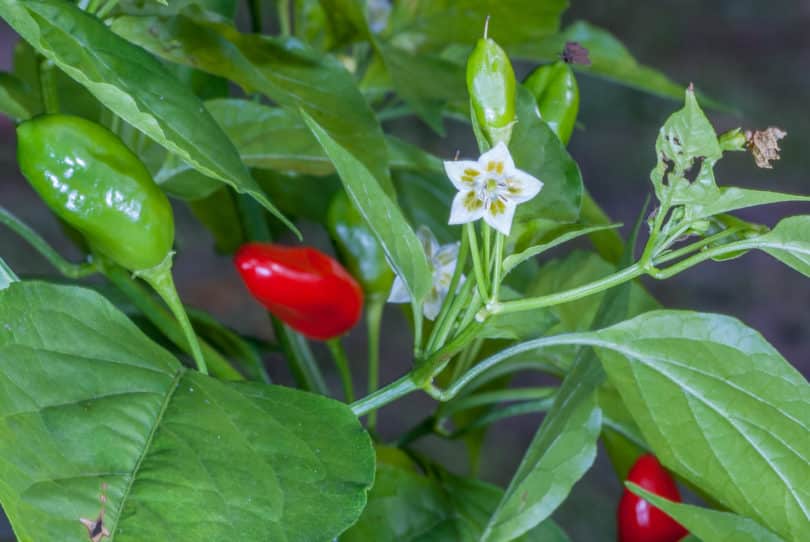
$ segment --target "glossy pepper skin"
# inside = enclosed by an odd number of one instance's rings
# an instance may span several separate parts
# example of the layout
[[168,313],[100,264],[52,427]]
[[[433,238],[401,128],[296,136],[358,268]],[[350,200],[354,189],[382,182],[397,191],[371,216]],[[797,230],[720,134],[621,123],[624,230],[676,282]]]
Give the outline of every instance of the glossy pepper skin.
[[567,145],[573,132],[578,113],[580,96],[578,87],[574,73],[570,65],[561,60],[552,64],[541,66],[534,70],[524,81],[524,85],[535,97],[542,118],[563,143]]
[[[625,488],[621,498],[618,509],[618,542],[677,542],[688,534],[687,530],[664,513]],[[673,479],[653,455],[647,454],[637,460],[628,475],[628,480],[655,494],[676,502],[681,502],[680,493]]]
[[249,243],[242,246],[234,256],[234,262],[251,294],[274,315],[297,331],[312,339],[326,340],[342,335],[352,328],[361,317],[363,304],[363,291],[353,277],[333,258],[315,249],[308,247],[291,247],[267,243]]
[[327,215],[327,228],[338,250],[341,259],[351,273],[359,282],[369,298],[383,299],[388,296],[394,278],[394,274],[387,262],[382,247],[377,240],[359,212],[351,203],[345,192],[339,190],[331,201]]
[[510,61],[505,51],[492,39],[482,37],[477,43],[467,62],[466,79],[473,112],[478,125],[487,137],[493,147],[499,142],[509,143],[512,127],[516,119],[515,106],[515,92],[516,86],[515,75]]
[[79,117],[57,114],[40,116],[18,125],[18,161],[23,174],[53,212],[84,236],[91,248],[129,270],[138,271],[152,268],[163,262],[171,251],[174,239],[174,224],[172,210],[168,200],[142,163],[117,136],[102,126]]

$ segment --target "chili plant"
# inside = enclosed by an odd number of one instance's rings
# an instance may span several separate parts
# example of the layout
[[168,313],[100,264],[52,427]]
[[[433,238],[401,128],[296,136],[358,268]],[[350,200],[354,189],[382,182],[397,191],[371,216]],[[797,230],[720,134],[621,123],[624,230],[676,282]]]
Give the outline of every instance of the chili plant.
[[[717,103],[636,62],[611,34],[582,21],[560,30],[565,0],[368,2],[315,0],[279,1],[271,18],[259,1],[248,2],[249,30],[235,24],[236,0],[139,1],[123,0],[0,0],[0,15],[19,35],[12,72],[0,76],[0,110],[17,123],[19,169],[86,257],[71,263],[10,211],[0,207],[0,220],[45,256],[66,279],[99,278],[83,286],[19,277],[0,259],[0,501],[20,541],[433,540],[568,540],[551,516],[594,462],[600,437],[627,489],[618,509],[622,540],[673,540],[688,535],[706,541],[810,540],[810,385],[760,334],[730,316],[662,309],[640,279],[664,280],[709,260],[731,260],[757,249],[810,276],[810,215],[787,217],[772,227],[748,222],[731,214],[746,207],[810,199],[806,196],[730,186],[715,178],[714,167],[727,152],[750,151],[759,167],[771,167],[785,133],[776,128],[717,133],[701,107]],[[653,199],[626,240],[586,190],[580,171],[565,148],[577,125],[580,75],[592,74],[685,102],[666,121],[649,151]],[[172,279],[174,224],[169,199],[189,207],[268,313],[273,341],[254,340],[181,303]],[[482,440],[491,425],[526,412],[545,416],[506,489],[478,480]],[[388,120],[414,116],[441,135],[447,121],[466,126],[478,144],[453,156],[437,156],[394,135]],[[412,368],[393,381],[380,382],[380,344],[383,316],[386,302],[410,321]],[[415,392],[434,399],[421,421],[392,440],[381,438],[376,412]],[[448,466],[414,448],[415,441],[429,435],[458,442],[470,461]],[[335,244],[335,258],[307,245],[298,228],[302,220],[321,227]],[[343,383],[341,391],[330,389],[311,342],[325,340]],[[295,380],[294,388],[271,383],[263,360],[280,352]],[[349,359],[340,339],[353,328],[366,328],[367,360]],[[557,376],[558,385],[528,387],[518,375],[530,371]],[[546,252],[577,239],[593,247],[550,260]],[[702,498],[704,505],[682,504],[674,479]],[[531,65],[521,84],[512,61]]]

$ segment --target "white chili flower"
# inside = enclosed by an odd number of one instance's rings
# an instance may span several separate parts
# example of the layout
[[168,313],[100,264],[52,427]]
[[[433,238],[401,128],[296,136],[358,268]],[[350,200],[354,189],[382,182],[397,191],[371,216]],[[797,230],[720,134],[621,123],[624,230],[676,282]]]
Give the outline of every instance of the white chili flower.
[[[440,246],[432,232],[426,226],[421,226],[416,233],[423,246],[428,262],[431,266],[433,272],[432,281],[432,287],[424,302],[423,309],[424,316],[433,321],[438,315],[449,289],[456,266],[459,248],[459,243],[453,243]],[[403,280],[398,275],[394,281],[388,300],[391,303],[405,303],[411,301],[409,292]],[[460,277],[459,285],[464,283],[464,275]]]
[[543,183],[529,174],[516,168],[506,145],[501,142],[484,154],[476,161],[461,160],[444,162],[445,171],[452,183],[459,191],[453,201],[449,224],[462,224],[483,218],[486,223],[505,235],[509,234],[517,204],[530,200],[540,192]]

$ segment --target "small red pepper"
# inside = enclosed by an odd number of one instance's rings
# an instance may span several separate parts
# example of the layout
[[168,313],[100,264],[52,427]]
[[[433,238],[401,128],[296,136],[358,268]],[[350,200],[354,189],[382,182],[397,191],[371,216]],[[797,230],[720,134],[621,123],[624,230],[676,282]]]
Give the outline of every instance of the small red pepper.
[[[664,513],[625,488],[621,498],[618,509],[618,533],[619,542],[677,542],[689,533],[686,529]],[[675,502],[681,502],[681,495],[674,481],[654,455],[646,454],[638,459],[628,474],[628,480],[655,494]]]
[[363,292],[358,283],[335,259],[315,249],[308,247],[291,247],[266,243],[249,243],[242,246],[234,256],[234,262],[251,294],[274,315],[297,331],[312,339],[327,340],[344,334],[356,324],[361,316],[363,304]]

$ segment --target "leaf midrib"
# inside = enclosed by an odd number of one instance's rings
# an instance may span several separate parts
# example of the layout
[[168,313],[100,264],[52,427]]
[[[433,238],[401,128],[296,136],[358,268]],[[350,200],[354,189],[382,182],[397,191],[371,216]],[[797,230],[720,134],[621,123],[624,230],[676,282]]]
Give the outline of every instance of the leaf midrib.
[[135,482],[137,474],[151,446],[153,440],[162,421],[170,403],[173,398],[181,380],[188,370],[180,366],[167,392],[158,414],[151,428],[147,439],[144,444],[143,449],[135,464],[130,472],[130,478],[121,499],[119,508],[115,521],[110,529],[110,542],[114,542],[116,533],[125,507],[130,493]]

